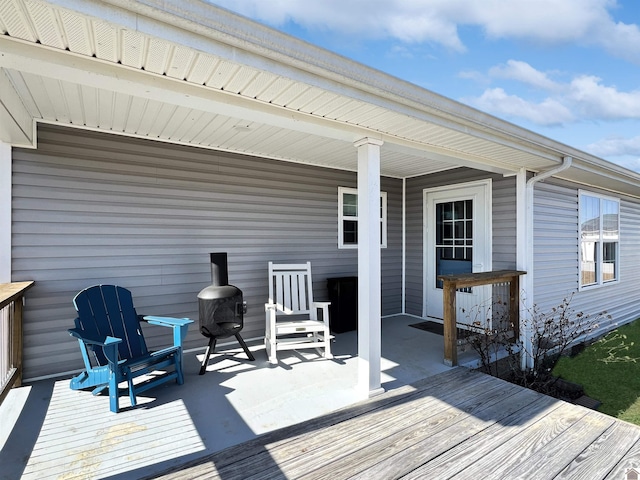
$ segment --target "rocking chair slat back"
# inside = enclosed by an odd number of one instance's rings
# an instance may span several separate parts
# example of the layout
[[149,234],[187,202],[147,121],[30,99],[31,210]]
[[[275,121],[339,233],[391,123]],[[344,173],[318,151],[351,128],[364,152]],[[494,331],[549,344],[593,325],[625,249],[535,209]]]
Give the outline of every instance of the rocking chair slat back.
[[[311,279],[306,270],[302,272],[290,270],[272,271],[273,284],[270,285],[270,302],[276,304],[279,312],[287,314],[309,314],[313,300],[313,295],[310,283]],[[305,264],[302,268],[306,268]]]

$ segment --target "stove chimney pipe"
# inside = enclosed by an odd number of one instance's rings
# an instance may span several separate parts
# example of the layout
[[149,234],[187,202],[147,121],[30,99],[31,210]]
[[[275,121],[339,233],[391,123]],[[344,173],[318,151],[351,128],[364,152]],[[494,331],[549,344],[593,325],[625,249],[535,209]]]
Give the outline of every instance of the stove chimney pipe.
[[211,268],[212,280],[212,286],[224,286],[228,285],[228,276],[227,253],[223,252],[224,253],[210,253]]

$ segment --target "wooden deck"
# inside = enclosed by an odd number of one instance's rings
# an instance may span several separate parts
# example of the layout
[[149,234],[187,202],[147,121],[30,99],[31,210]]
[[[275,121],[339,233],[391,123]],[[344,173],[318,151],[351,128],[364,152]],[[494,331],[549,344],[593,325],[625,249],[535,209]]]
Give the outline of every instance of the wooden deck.
[[424,380],[416,384],[399,388],[369,400],[325,416],[263,435],[252,440],[176,467],[152,478],[175,479],[329,479],[360,478],[364,479],[535,478],[625,479],[630,468],[640,471],[640,428],[586,408],[569,404],[467,369],[458,368]]

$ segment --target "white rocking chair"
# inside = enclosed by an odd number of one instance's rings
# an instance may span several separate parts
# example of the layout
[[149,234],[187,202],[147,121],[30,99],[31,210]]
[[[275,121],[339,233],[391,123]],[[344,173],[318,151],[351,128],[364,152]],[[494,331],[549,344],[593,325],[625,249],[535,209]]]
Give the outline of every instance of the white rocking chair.
[[[311,270],[311,262],[300,264],[275,264],[269,261],[269,302],[265,304],[266,314],[266,327],[265,346],[270,363],[275,364],[279,363],[276,354],[277,350],[288,350],[308,348],[317,348],[320,355],[324,348],[324,358],[332,359],[330,344],[332,337],[330,333],[329,314],[329,308],[330,302],[313,302],[313,296]],[[318,319],[318,310],[322,310],[322,320]]]

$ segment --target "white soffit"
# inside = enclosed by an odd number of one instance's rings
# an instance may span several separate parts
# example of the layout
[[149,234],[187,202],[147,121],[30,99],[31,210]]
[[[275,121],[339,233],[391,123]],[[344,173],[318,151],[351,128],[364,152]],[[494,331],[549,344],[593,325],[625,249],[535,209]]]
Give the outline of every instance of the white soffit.
[[[383,139],[381,174],[394,177],[410,177],[465,165],[506,174],[524,167],[537,172],[558,164],[563,154],[559,144],[420,89],[422,102],[395,102],[386,97],[337,81],[327,69],[325,78],[314,74],[311,57],[307,72],[292,64],[303,62],[298,57],[286,65],[273,59],[275,51],[286,57],[288,46],[269,44],[270,36],[289,39],[296,46],[301,42],[200,1],[171,2],[150,1],[1,0],[0,13],[0,69],[22,102],[22,111],[12,112],[3,90],[0,99],[11,116],[21,119],[24,131],[25,110],[37,120],[173,142],[356,171],[356,158],[352,142],[366,136]],[[243,49],[241,38],[206,26],[223,22],[228,31],[252,27],[245,35],[264,40],[264,56],[255,53],[261,46]],[[331,61],[343,61],[327,52],[304,43],[305,48],[316,50]],[[499,128],[488,127],[492,122],[517,133],[500,133]],[[344,64],[356,72],[361,66],[343,59]],[[478,118],[473,122],[465,119],[474,114]],[[448,105],[448,112],[438,102]]]

